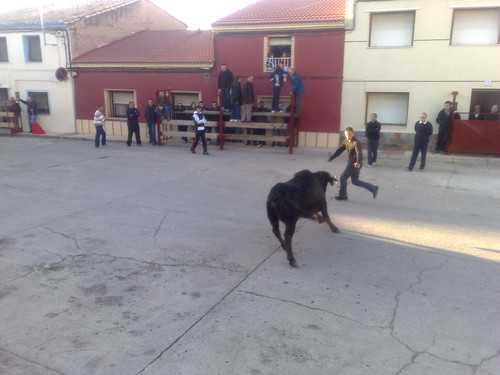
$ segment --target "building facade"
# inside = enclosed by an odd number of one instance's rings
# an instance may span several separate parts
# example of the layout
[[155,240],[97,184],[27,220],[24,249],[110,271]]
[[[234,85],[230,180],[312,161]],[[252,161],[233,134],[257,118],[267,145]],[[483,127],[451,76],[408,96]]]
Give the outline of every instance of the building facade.
[[[145,124],[144,111],[150,97],[155,103],[158,90],[165,90],[169,92],[172,105],[179,100],[187,107],[193,101],[197,103],[202,99],[208,105],[217,98],[217,76],[213,72],[214,61],[213,36],[212,31],[170,30],[172,31],[144,31],[125,38],[82,55],[73,60],[72,70],[76,73],[75,86],[77,129],[77,133],[94,134],[93,115],[99,103],[104,105],[107,118],[105,129],[108,135],[127,136],[127,125],[125,112],[129,102],[134,102],[141,114],[140,122]],[[145,127],[141,125],[141,130],[145,136]]]
[[[92,1],[78,5],[20,9],[10,12],[0,12],[0,91],[1,99],[7,99],[11,96],[21,99],[26,99],[28,95],[36,101],[39,111],[37,120],[46,132],[69,133],[76,131],[76,110],[73,85],[75,74],[71,69],[71,62],[74,56],[96,48],[104,43],[121,38],[134,32],[149,29],[186,29],[187,25],[174,18],[147,0],[132,0],[126,1],[109,0],[97,2]],[[23,104],[22,121],[26,132],[28,125],[26,107]]]
[[351,1],[347,3],[344,66],[344,77],[342,95],[342,128],[349,126],[362,133],[371,113],[377,113],[383,132],[382,147],[390,149],[409,149],[413,141],[414,126],[420,112],[427,112],[429,119],[433,124],[445,101],[454,99],[452,93],[456,91],[457,111],[468,112],[474,104],[480,104],[486,113],[493,104],[500,102],[500,70],[497,65],[500,60],[499,36],[500,22],[500,4],[495,0],[438,0],[434,1],[402,0]]
[[[302,113],[299,120],[299,146],[330,147],[338,144],[338,135],[340,124],[340,117],[344,44],[344,16],[345,4],[343,0],[262,0],[217,21],[212,25],[215,35],[215,46],[216,68],[225,62],[234,74],[245,77],[250,74],[254,76],[254,90],[257,97],[256,101],[262,101],[270,107],[273,89],[269,76],[278,62],[283,61],[285,68],[292,65],[303,81],[306,90],[302,100]],[[281,99],[285,107],[290,103],[290,81],[288,80],[281,89]]]

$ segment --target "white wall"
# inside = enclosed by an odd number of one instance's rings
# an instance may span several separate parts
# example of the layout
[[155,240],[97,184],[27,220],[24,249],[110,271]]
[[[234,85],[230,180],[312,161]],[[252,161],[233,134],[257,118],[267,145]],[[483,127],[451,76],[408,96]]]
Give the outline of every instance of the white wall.
[[[352,126],[357,130],[362,130],[366,122],[366,108],[367,92],[409,92],[408,120],[406,126],[384,127],[384,131],[402,132],[412,133],[414,124],[420,112],[427,112],[432,123],[443,106],[443,102],[452,99],[451,91],[459,91],[457,98],[460,111],[468,111],[471,98],[471,89],[500,89],[500,70],[497,65],[500,60],[500,45],[469,45],[465,46],[449,45],[452,27],[453,7],[462,6],[476,7],[499,4],[497,0],[435,0],[431,1],[413,0],[401,1],[386,1],[357,2],[355,10],[355,29],[346,33],[341,128]],[[413,47],[369,47],[370,11],[378,10],[391,11],[406,9],[416,9]],[[492,81],[492,86],[485,86],[485,81]],[[379,120],[384,123],[383,114],[379,113]]]
[[[39,114],[37,120],[46,132],[75,132],[75,112],[73,96],[73,85],[71,77],[61,82],[56,79],[55,72],[57,68],[66,66],[66,58],[63,38],[47,33],[45,39],[41,32],[0,32],[0,36],[6,36],[9,61],[0,63],[0,87],[9,89],[9,96],[14,96],[15,92],[19,92],[22,99],[26,99],[27,91],[48,91],[50,114]],[[42,62],[26,62],[24,57],[23,40],[23,35],[37,35],[41,38]],[[28,131],[28,124],[26,106],[21,103],[24,130]]]

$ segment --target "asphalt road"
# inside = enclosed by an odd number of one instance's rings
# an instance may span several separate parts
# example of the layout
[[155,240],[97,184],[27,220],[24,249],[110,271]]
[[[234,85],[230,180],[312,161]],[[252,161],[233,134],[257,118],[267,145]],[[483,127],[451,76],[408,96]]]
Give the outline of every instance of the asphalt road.
[[324,375],[497,375],[500,368],[500,159],[492,157],[430,155],[425,173],[404,171],[410,155],[381,153],[378,167],[362,168],[361,179],[380,186],[377,200],[364,190],[349,184],[349,201],[336,202],[337,187],[327,189],[330,216],[341,232],[332,234],[327,225],[301,219],[292,243],[299,268],[291,268],[271,229],[265,213],[265,198],[274,183],[289,180],[299,169],[326,170],[340,176],[346,160],[344,155],[327,164],[325,150],[299,149],[291,156],[282,148],[257,148],[228,144],[223,152],[209,145],[210,155],[191,154],[184,145],[128,147],[116,141],[97,151],[90,140],[74,140],[45,137],[0,137],[0,374],[17,375],[112,375],[160,374],[177,375]]

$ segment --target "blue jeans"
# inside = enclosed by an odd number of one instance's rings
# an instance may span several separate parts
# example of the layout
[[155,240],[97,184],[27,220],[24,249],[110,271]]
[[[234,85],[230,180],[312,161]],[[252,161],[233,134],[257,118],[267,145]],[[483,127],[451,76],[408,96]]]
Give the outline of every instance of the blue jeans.
[[348,164],[345,169],[340,178],[340,185],[339,196],[343,198],[347,198],[347,181],[350,176],[353,185],[361,187],[373,193],[375,189],[375,186],[366,182],[359,180],[360,170],[362,168],[357,168],[350,164]]
[[156,144],[156,140],[155,133],[156,123],[154,122],[147,122],[147,126],[149,135],[150,143],[152,143],[154,145]]
[[106,143],[106,134],[104,130],[103,126],[95,126],[96,129],[95,144],[96,147],[99,147],[100,138],[102,137],[102,145],[105,145]]
[[280,94],[281,86],[274,86],[273,89],[272,109],[272,110],[277,111],[279,111],[280,110],[279,105]]
[[240,120],[241,116],[241,105],[239,104],[233,104],[231,108],[231,114],[230,119],[233,119]]
[[375,140],[367,139],[367,145],[368,161],[368,165],[371,165],[377,161],[377,152],[379,143],[379,139]]
[[226,109],[229,109],[230,107],[230,88],[223,88],[221,89],[222,99],[222,107]]
[[32,131],[32,126],[33,122],[36,122],[36,119],[37,115],[28,115],[29,127],[30,134]]

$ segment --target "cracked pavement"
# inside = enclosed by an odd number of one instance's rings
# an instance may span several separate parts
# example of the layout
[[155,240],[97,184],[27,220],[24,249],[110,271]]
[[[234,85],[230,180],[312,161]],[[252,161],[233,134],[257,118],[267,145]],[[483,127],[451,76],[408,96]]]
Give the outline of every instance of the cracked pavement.
[[340,157],[331,163],[324,162],[328,150],[297,149],[291,156],[283,148],[252,148],[229,143],[223,152],[212,146],[208,157],[189,153],[185,145],[126,147],[123,142],[110,142],[107,148],[96,150],[91,141],[19,136],[0,138],[0,374],[63,375],[112,374],[261,375],[424,375],[496,375],[500,366],[500,215],[500,158],[489,157],[428,155],[426,173],[404,173],[409,156],[380,153],[378,167],[363,168],[360,178],[381,187],[376,200],[365,190],[348,185],[349,201],[336,202],[337,187],[327,187],[330,217],[341,232],[332,234],[326,225],[301,218],[292,242],[299,268],[291,268],[266,218],[265,201],[270,188],[302,169],[322,170],[340,175],[346,159]]

